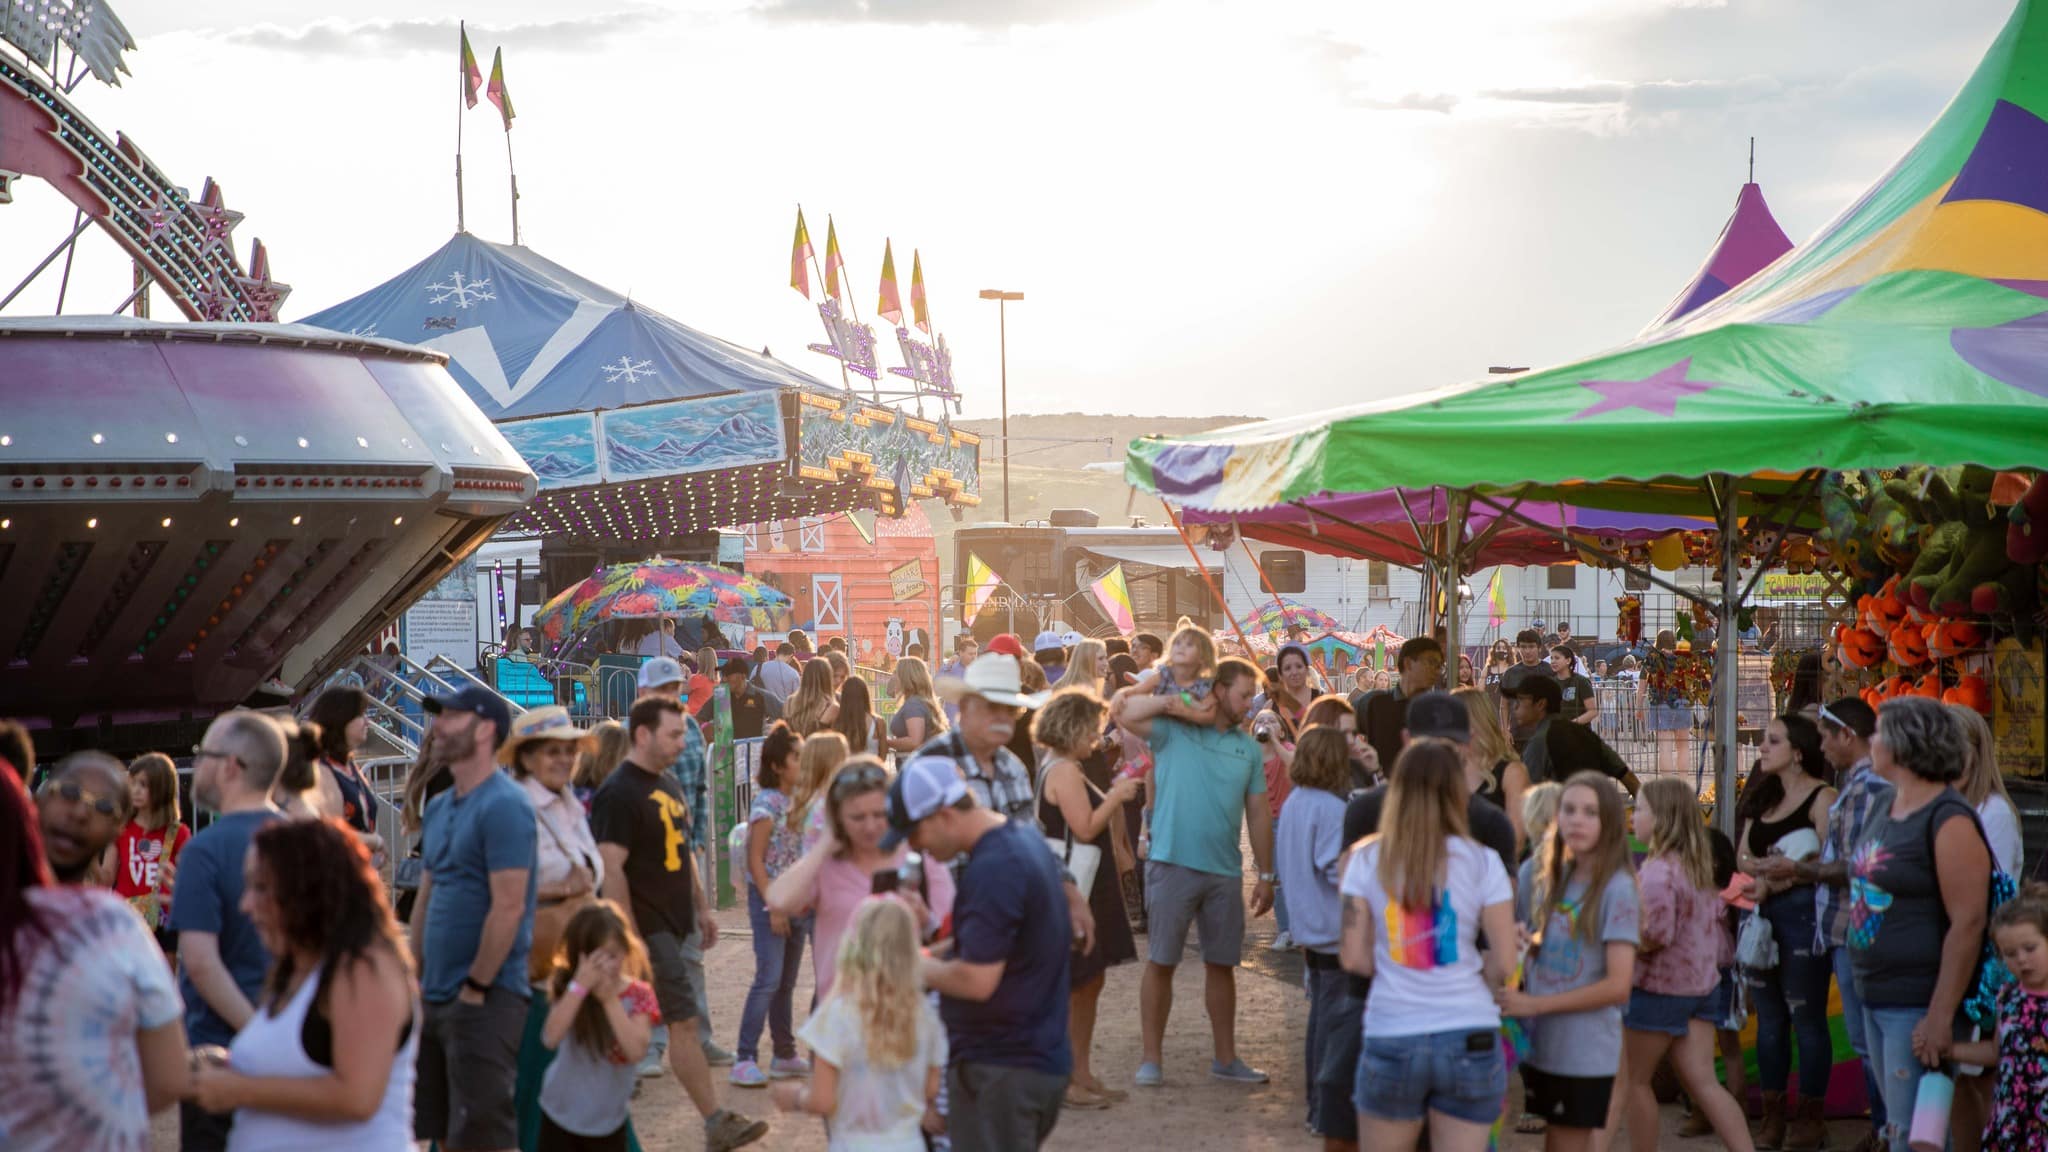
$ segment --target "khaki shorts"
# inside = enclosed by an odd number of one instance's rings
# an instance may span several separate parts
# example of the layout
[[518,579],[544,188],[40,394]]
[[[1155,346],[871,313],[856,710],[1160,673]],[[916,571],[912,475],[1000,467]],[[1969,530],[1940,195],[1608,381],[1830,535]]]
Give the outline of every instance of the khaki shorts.
[[1145,897],[1148,922],[1148,961],[1169,968],[1181,961],[1190,924],[1198,931],[1201,959],[1206,964],[1234,967],[1242,957],[1245,905],[1242,877],[1208,873],[1161,861],[1146,862]]

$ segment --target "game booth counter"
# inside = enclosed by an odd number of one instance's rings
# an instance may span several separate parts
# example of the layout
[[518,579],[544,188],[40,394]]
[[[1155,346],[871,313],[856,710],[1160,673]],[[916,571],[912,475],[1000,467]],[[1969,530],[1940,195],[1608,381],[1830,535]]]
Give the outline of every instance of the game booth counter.
[[[1747,599],[1798,536],[1818,537],[1860,617],[1834,639],[1846,663],[1893,694],[1907,687],[1907,674],[1881,672],[1875,641],[1885,626],[1883,660],[1914,670],[1910,688],[1982,701],[1971,677],[1985,674],[2005,772],[2037,860],[2044,845],[2041,739],[2042,480],[2048,449],[2048,196],[2036,163],[2048,125],[2048,10],[2023,1],[1954,102],[1892,170],[1808,242],[1707,304],[1607,352],[1557,367],[1190,436],[1133,441],[1125,465],[1130,484],[1184,507],[1237,518],[1283,507],[1316,523],[1344,526],[1332,503],[1401,490],[1437,490],[1448,511],[1441,526],[1412,534],[1443,588],[1454,588],[1487,538],[1468,513],[1556,534],[1563,543],[1708,611],[1719,637],[1735,637]],[[1529,509],[1542,506],[1710,519],[1717,585],[1687,589],[1592,538],[1549,527]],[[1736,643],[1719,643],[1713,657],[1714,796],[1733,798],[1738,778]],[[1441,619],[1457,635],[1458,596],[1436,596]],[[1917,664],[1936,632],[1950,658]],[[1733,804],[1715,803],[1714,820],[1732,829]],[[1555,449],[1532,458],[1531,441]]]

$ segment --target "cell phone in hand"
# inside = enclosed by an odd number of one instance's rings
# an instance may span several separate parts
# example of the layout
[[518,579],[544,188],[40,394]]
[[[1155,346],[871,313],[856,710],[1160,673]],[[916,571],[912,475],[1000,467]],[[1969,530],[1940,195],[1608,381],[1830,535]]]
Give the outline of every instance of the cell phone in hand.
[[900,882],[900,876],[896,869],[887,869],[873,874],[871,878],[871,893],[876,895],[892,893],[898,890]]

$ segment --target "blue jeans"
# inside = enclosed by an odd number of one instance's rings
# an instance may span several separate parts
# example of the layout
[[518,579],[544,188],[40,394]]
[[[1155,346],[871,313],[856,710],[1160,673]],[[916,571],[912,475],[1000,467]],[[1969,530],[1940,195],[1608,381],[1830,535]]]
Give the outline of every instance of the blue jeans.
[[1758,1062],[1762,1090],[1781,1093],[1787,1089],[1795,1038],[1798,1051],[1798,1095],[1803,1099],[1824,1099],[1832,1067],[1832,1042],[1827,1019],[1828,990],[1834,963],[1827,952],[1815,949],[1815,904],[1811,887],[1804,886],[1767,897],[1760,910],[1771,926],[1779,955],[1778,967],[1748,974],[1756,1014]]
[[1507,1071],[1498,1027],[1393,1037],[1366,1037],[1356,1076],[1354,1102],[1358,1111],[1386,1121],[1420,1121],[1431,1111],[1474,1124],[1492,1124],[1502,1113],[1507,1091]]
[[1275,919],[1276,934],[1287,934],[1289,930],[1289,919],[1286,902],[1276,887],[1272,911]]
[[791,919],[786,937],[773,934],[770,913],[760,895],[749,885],[748,910],[752,931],[755,973],[746,997],[739,1030],[736,1058],[742,1061],[757,1061],[758,1043],[764,1019],[769,1026],[775,1058],[792,1058],[797,1055],[792,1020],[792,1002],[809,925],[807,919]]
[[1926,1015],[1924,1007],[1863,1006],[1863,1028],[1870,1050],[1871,1072],[1879,1084],[1889,1122],[1880,1132],[1891,1152],[1909,1152],[1908,1132],[1920,1082],[1927,1070],[1912,1051],[1911,1033]]
[[1873,1131],[1882,1131],[1886,1122],[1887,1112],[1871,1060],[1865,1027],[1864,1008],[1856,988],[1851,956],[1847,945],[1832,948],[1833,967],[1843,1009],[1845,1032],[1852,1049],[1860,1059]]

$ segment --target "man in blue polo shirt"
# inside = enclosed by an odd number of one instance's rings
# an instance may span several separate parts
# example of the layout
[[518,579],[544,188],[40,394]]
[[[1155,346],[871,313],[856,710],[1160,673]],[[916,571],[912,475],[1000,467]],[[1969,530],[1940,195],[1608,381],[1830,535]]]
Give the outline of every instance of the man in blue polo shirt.
[[1263,758],[1258,744],[1241,727],[1259,683],[1256,667],[1240,658],[1224,658],[1217,665],[1212,696],[1218,707],[1214,724],[1188,720],[1180,695],[1158,696],[1127,690],[1117,695],[1112,716],[1125,731],[1148,740],[1154,755],[1151,843],[1144,884],[1149,925],[1147,965],[1140,986],[1143,1059],[1135,1078],[1140,1086],[1161,1085],[1164,1032],[1171,1007],[1173,971],[1181,959],[1189,923],[1197,928],[1205,974],[1205,994],[1215,1046],[1211,1077],[1239,1083],[1265,1083],[1268,1075],[1243,1063],[1235,1049],[1235,968],[1241,958],[1245,915],[1240,839],[1247,826],[1258,875],[1249,910],[1256,917],[1273,907],[1272,816],[1266,803]]

